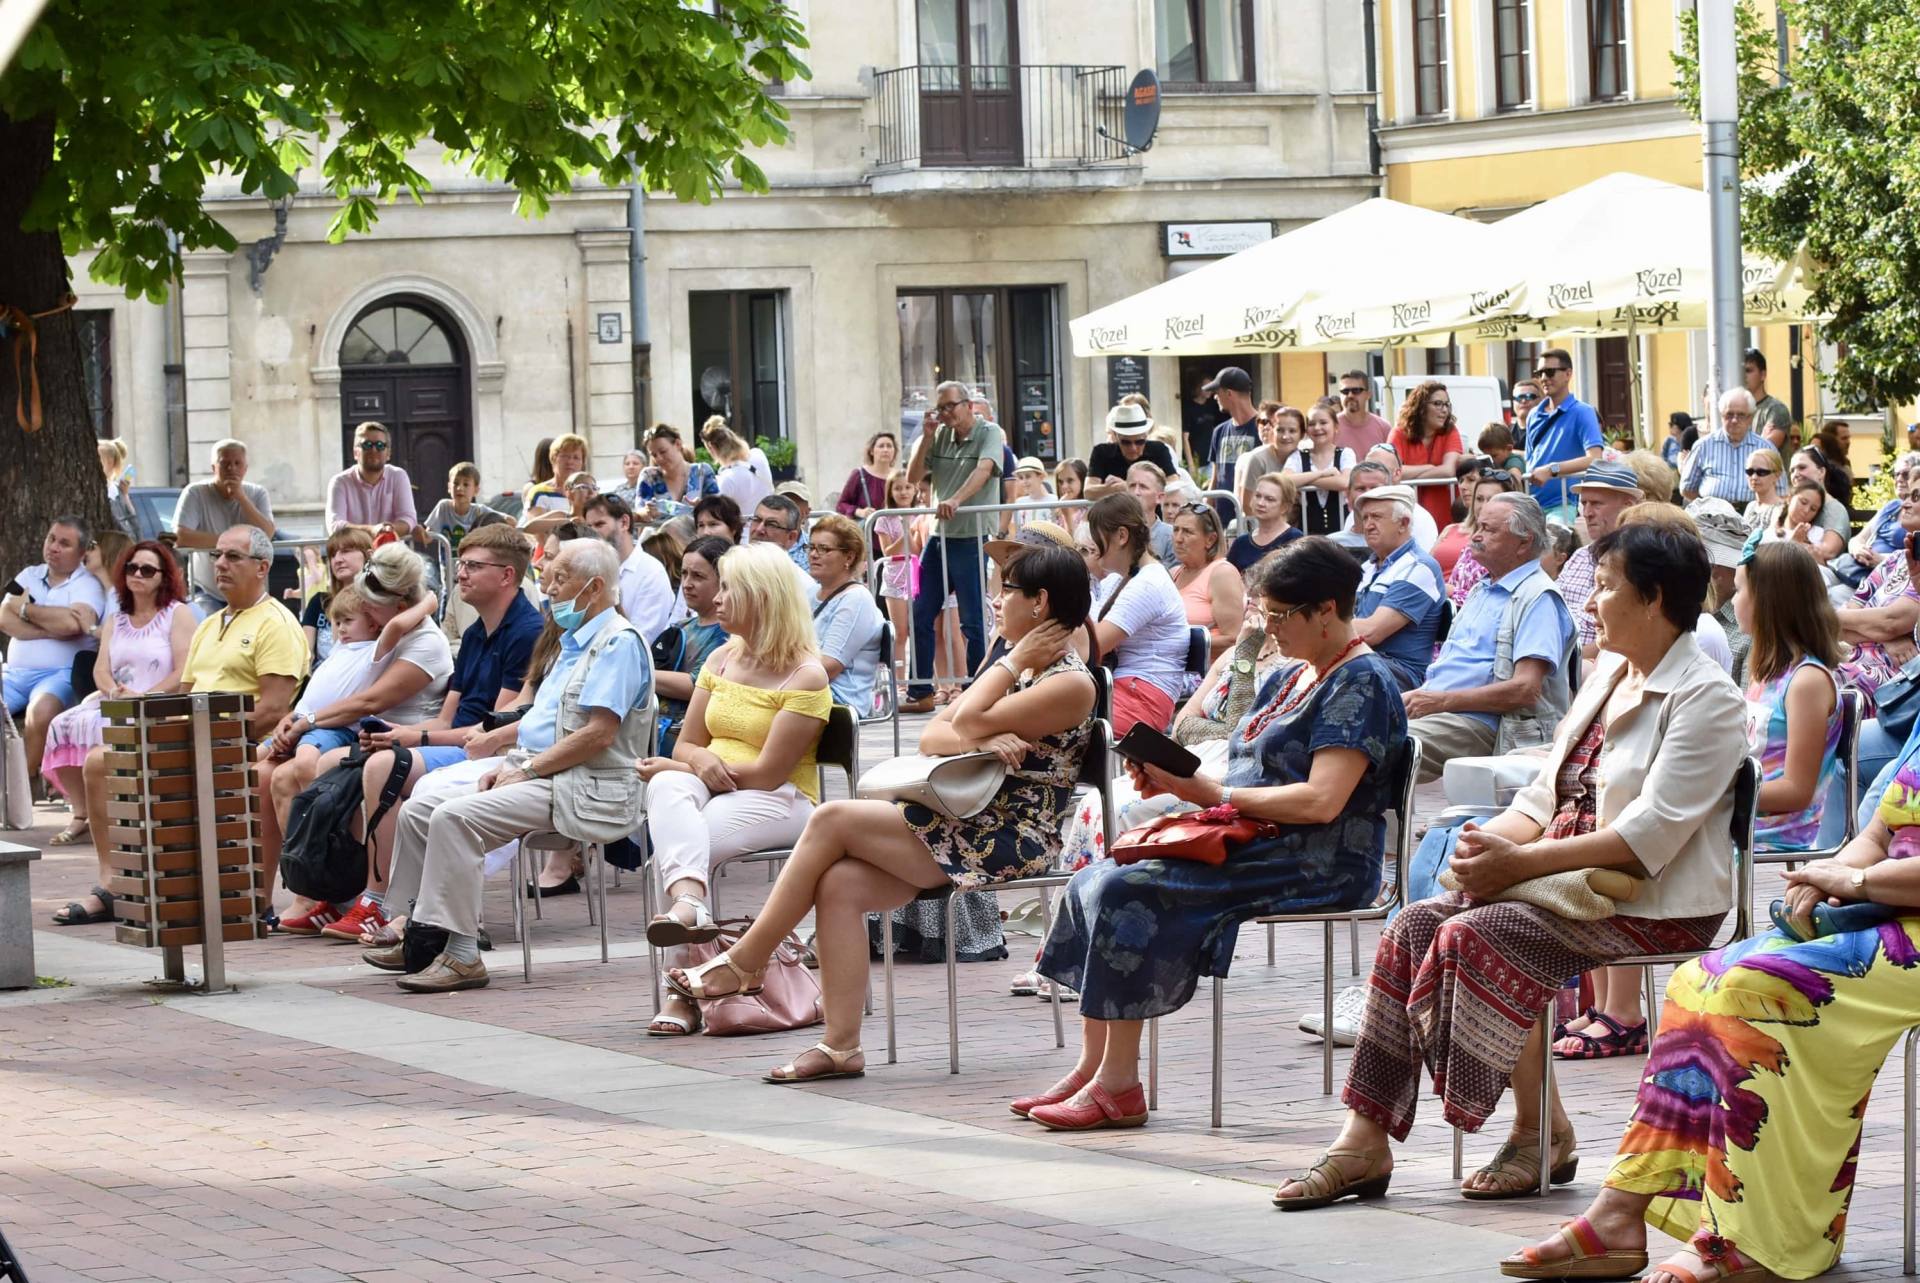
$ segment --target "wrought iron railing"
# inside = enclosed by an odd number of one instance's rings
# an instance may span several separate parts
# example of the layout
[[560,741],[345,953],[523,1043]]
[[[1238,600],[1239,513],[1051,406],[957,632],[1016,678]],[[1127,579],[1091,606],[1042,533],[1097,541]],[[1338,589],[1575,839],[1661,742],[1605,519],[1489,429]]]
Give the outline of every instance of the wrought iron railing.
[[1127,151],[1121,140],[1128,75],[1124,67],[1053,64],[948,66],[920,64],[877,72],[874,77],[873,169],[964,167],[1073,168],[1126,159]]

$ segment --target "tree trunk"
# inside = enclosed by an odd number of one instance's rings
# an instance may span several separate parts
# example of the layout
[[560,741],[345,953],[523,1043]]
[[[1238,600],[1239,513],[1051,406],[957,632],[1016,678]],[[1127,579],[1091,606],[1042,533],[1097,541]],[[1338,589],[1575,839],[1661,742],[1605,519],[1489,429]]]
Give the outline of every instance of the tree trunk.
[[[37,319],[38,346],[37,365],[45,423],[38,432],[27,433],[17,418],[16,355],[20,378],[30,386],[27,340],[19,334],[0,342],[0,493],[8,507],[0,526],[0,576],[12,577],[23,567],[39,562],[46,528],[55,515],[79,514],[96,530],[111,527],[111,518],[86,397],[79,330],[71,309]],[[24,212],[54,163],[54,125],[51,115],[20,122],[0,113],[0,200],[0,305],[14,305],[31,314],[58,308],[69,292],[68,264],[57,233],[22,231]]]

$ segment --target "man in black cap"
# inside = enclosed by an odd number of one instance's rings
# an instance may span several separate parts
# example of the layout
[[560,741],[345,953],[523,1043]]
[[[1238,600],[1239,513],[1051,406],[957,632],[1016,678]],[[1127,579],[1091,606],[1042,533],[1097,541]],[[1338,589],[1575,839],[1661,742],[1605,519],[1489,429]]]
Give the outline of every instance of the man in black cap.
[[1220,370],[1213,380],[1202,387],[1203,392],[1214,397],[1216,404],[1226,417],[1215,428],[1209,453],[1212,466],[1211,489],[1233,492],[1235,464],[1241,455],[1259,447],[1256,406],[1253,398],[1254,384],[1248,372],[1238,367],[1227,367]]

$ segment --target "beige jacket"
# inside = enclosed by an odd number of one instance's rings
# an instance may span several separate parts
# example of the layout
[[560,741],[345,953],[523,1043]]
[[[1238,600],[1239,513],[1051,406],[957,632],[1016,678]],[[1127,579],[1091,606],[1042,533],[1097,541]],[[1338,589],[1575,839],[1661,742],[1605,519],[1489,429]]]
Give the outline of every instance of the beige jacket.
[[[1680,920],[1722,913],[1731,908],[1733,781],[1747,750],[1744,703],[1741,694],[1716,661],[1703,653],[1691,633],[1682,635],[1648,677],[1640,702],[1608,724],[1598,770],[1597,823],[1623,836],[1651,880],[1639,899],[1619,907],[1623,916]],[[1555,736],[1546,764],[1533,783],[1516,796],[1512,809],[1545,827],[1557,808],[1556,783],[1562,764],[1612,693],[1625,668],[1619,656],[1607,653],[1578,691]]]

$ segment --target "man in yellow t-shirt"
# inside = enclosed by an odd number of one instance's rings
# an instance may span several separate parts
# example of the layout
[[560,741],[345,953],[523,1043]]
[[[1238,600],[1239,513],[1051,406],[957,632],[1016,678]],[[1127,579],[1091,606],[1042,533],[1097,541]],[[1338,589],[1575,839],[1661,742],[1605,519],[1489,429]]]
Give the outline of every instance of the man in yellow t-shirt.
[[255,704],[249,722],[249,738],[257,742],[271,734],[290,707],[295,691],[309,668],[306,641],[296,617],[265,591],[273,550],[268,534],[251,525],[234,526],[218,536],[212,558],[215,583],[228,606],[205,619],[195,630],[182,672],[183,688],[189,691],[252,694]]

